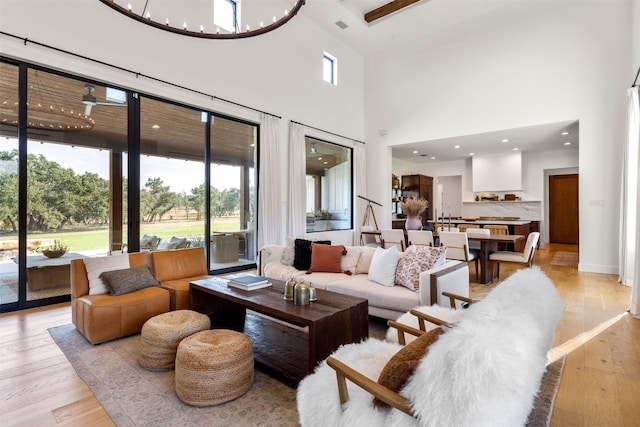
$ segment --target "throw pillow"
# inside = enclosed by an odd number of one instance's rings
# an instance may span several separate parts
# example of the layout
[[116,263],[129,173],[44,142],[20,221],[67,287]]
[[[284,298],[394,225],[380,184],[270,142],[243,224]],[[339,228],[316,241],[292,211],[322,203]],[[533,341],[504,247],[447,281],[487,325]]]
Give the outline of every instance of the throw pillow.
[[117,270],[107,271],[100,274],[100,278],[107,284],[110,290],[110,295],[120,295],[128,293],[152,286],[160,286],[160,284],[155,278],[148,267],[148,266],[137,267]]
[[405,251],[403,256],[398,263],[396,273],[395,282],[412,290],[419,290],[419,273],[444,264],[446,256],[446,246],[436,247],[432,247],[420,245],[410,245]]
[[375,253],[375,247],[370,247],[366,246],[362,248],[362,253],[359,258],[356,265],[356,273],[361,274],[368,274],[372,258]]
[[92,295],[109,293],[109,289],[99,276],[102,272],[128,268],[130,267],[129,260],[129,255],[125,253],[117,255],[103,257],[89,258],[83,259],[87,273],[89,284],[89,294]]
[[303,270],[305,271],[309,269],[311,264],[311,243],[323,244],[330,245],[331,241],[328,240],[324,241],[314,241],[302,239],[295,239],[294,246],[295,250],[295,254],[293,266],[298,270]]
[[287,265],[291,266],[294,264],[295,252],[295,239],[291,237],[286,237],[286,243],[281,262],[283,265]]
[[343,245],[328,245],[315,243],[311,243],[311,264],[308,273],[317,272],[325,272],[342,273],[341,261],[343,256],[348,253]]
[[[402,389],[428,351],[429,347],[435,342],[444,331],[440,326],[423,334],[410,343],[405,346],[392,357],[383,368],[378,379],[379,384],[393,391],[398,392]],[[390,407],[387,403],[375,397],[373,401],[374,406],[381,408]]]
[[376,248],[369,268],[368,279],[384,286],[394,286],[395,282],[396,269],[398,261],[398,250],[397,246],[393,246],[387,249]]
[[341,264],[341,268],[343,272],[349,272],[352,274],[356,274],[356,267],[361,255],[363,251],[363,248],[358,246],[346,246],[347,254],[342,257]]

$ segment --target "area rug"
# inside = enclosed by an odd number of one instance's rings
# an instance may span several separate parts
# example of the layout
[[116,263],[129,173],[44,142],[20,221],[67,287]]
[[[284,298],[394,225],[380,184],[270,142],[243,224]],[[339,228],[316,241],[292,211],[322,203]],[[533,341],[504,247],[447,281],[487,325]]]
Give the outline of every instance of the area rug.
[[558,266],[570,266],[577,267],[579,260],[579,253],[577,252],[558,251],[555,254],[550,264]]
[[257,370],[255,374],[254,384],[246,394],[237,399],[220,405],[198,408],[182,403],[174,392],[174,371],[152,372],[139,367],[136,360],[137,348],[140,338],[140,334],[93,346],[81,335],[73,325],[65,325],[49,329],[50,334],[80,376],[90,388],[100,403],[117,426],[266,426],[299,426],[295,398],[295,390]]
[[[214,406],[198,408],[183,404],[174,392],[174,371],[160,372],[148,371],[138,366],[136,356],[140,334],[93,346],[81,335],[72,324],[49,328],[50,335],[117,426],[209,426],[214,427],[249,426],[299,426],[295,390],[256,369],[253,387],[243,396],[233,401]],[[532,427],[549,426],[554,401],[559,386],[564,361],[564,357],[549,365],[528,421],[527,426]],[[382,338],[386,329],[383,322],[370,322],[370,337]]]

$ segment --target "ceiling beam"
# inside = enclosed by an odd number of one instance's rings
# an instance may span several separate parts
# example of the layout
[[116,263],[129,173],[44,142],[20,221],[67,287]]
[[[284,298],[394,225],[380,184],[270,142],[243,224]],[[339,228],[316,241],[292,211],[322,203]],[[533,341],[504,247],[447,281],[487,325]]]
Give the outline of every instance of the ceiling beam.
[[366,13],[365,12],[364,18],[367,23],[370,23],[376,20],[384,17],[390,14],[400,10],[421,0],[394,0],[390,2]]

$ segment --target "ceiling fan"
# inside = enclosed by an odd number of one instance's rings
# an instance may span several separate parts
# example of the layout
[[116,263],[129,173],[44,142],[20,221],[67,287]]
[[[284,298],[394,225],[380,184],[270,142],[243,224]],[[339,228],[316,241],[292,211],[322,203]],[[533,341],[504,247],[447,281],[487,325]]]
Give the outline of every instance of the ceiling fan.
[[97,102],[97,98],[92,94],[95,90],[94,86],[90,84],[86,84],[84,88],[88,92],[82,96],[82,103],[85,104],[85,116],[90,116],[91,112],[93,106],[97,105],[104,106],[111,106],[126,107],[126,103],[124,101],[120,102]]

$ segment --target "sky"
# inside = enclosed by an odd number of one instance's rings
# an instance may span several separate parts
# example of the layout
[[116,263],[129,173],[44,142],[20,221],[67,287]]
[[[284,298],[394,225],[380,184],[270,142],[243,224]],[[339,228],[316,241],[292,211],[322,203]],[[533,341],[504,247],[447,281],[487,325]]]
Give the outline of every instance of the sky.
[[[190,194],[191,190],[204,182],[204,164],[199,162],[172,159],[142,155],[141,160],[141,180],[142,186],[150,178],[161,178],[165,186],[169,185],[172,192],[179,193],[183,192]],[[57,144],[34,142],[29,142],[28,150],[30,154],[43,154],[48,160],[58,162],[62,167],[73,169],[76,174],[83,174],[87,172],[97,173],[101,178],[109,180],[109,151],[88,148]],[[231,188],[240,188],[240,176],[239,169],[226,165],[212,165],[212,185],[219,190]],[[3,139],[0,143],[0,151],[9,151],[18,147],[17,139]],[[125,166],[124,176],[127,175]]]

